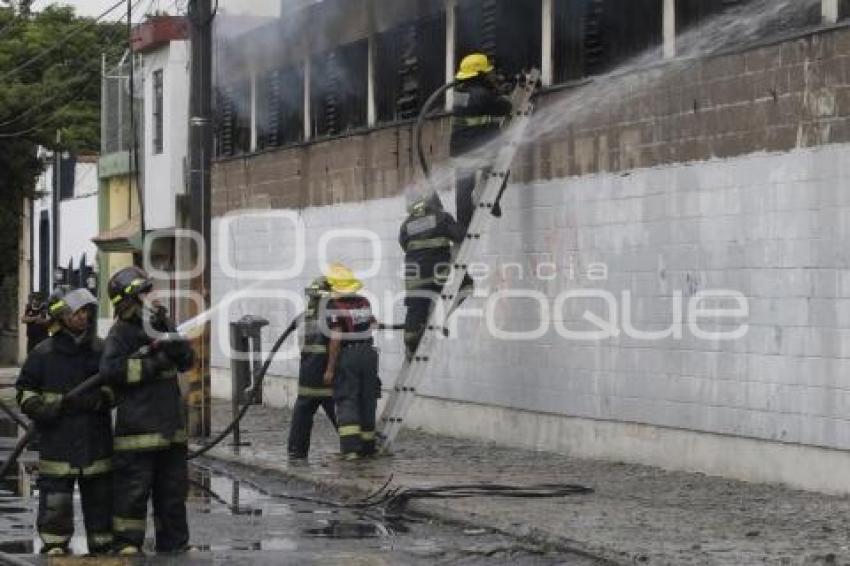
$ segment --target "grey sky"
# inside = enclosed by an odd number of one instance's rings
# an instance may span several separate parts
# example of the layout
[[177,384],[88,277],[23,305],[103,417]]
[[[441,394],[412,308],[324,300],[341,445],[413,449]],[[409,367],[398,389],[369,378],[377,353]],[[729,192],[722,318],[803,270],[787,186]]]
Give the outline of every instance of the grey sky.
[[[220,0],[221,9],[232,14],[249,14],[267,16],[277,15],[281,0]],[[81,16],[98,16],[119,0],[35,0],[33,5],[35,10],[39,10],[51,4],[61,4],[73,6]],[[141,0],[139,14],[140,18],[145,12],[160,10],[174,13],[177,6],[184,8],[189,0]],[[123,16],[123,10],[117,9],[111,14],[110,19],[117,19]]]

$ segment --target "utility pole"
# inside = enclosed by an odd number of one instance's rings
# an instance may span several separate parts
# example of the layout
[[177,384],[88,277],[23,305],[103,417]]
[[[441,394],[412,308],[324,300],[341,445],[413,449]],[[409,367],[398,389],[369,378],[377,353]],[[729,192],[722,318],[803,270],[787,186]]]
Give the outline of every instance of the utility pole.
[[56,135],[56,142],[53,154],[53,185],[51,193],[52,202],[51,200],[52,209],[51,213],[52,219],[51,266],[51,272],[50,279],[53,284],[47,287],[48,294],[57,284],[64,282],[59,280],[59,270],[60,220],[61,176],[61,130],[57,130]]
[[[205,245],[203,250],[195,250],[195,266],[201,261],[204,268],[200,277],[196,277],[192,283],[192,290],[203,299],[203,311],[211,307],[211,179],[210,170],[212,146],[211,112],[212,100],[212,24],[214,16],[210,0],[190,0],[188,13],[191,24],[191,70],[189,139],[190,203],[190,221],[192,230],[201,235]],[[211,403],[210,352],[211,342],[210,323],[206,323],[202,335],[195,340],[196,364],[190,374],[190,383],[188,400],[189,432],[194,436],[209,436],[211,429]]]

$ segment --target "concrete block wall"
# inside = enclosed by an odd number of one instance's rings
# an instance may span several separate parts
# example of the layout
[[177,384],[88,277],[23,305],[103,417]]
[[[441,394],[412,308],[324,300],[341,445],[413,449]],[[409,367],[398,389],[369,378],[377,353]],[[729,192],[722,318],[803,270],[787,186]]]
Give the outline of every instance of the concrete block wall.
[[[847,63],[850,55],[850,32],[837,30],[707,60],[631,95],[617,112],[598,112],[567,128],[556,130],[524,150],[505,201],[506,213],[484,243],[483,261],[490,274],[477,287],[485,297],[499,291],[536,291],[546,305],[548,329],[532,341],[504,341],[492,335],[476,309],[485,310],[493,299],[477,298],[466,304],[452,338],[443,342],[410,423],[430,430],[585,456],[632,461],[764,481],[781,481],[800,487],[850,493],[850,345],[850,252],[846,251],[850,201],[845,190],[850,152]],[[218,163],[214,175],[217,234],[221,234],[226,212],[247,208],[295,212],[307,228],[306,265],[296,278],[265,282],[264,286],[299,293],[318,270],[316,247],[322,235],[338,228],[369,228],[382,242],[379,273],[366,284],[381,299],[401,292],[397,232],[404,210],[403,188],[415,180],[405,126]],[[214,256],[226,253],[239,267],[264,270],[291,264],[295,243],[285,221],[243,217],[231,223]],[[682,337],[639,341],[625,332],[603,341],[566,340],[553,330],[558,323],[577,331],[595,329],[584,317],[586,310],[607,319],[606,306],[598,299],[574,300],[554,309],[563,292],[602,289],[616,298],[617,328],[625,330],[624,310],[637,330],[681,329]],[[745,322],[747,334],[731,341],[697,339],[687,327],[687,304],[699,293],[717,289],[733,290],[746,298],[747,317],[701,327],[728,331]],[[531,330],[540,325],[540,308],[534,301],[514,299],[492,304],[495,321],[503,331]],[[226,316],[259,311],[273,319],[266,343],[276,336],[296,310],[277,298],[236,301]],[[390,386],[401,362],[399,337],[381,335],[382,379]],[[234,290],[251,288],[255,278],[226,276],[215,259],[213,293],[216,302]],[[336,248],[336,258],[365,269],[371,255],[365,242],[352,240]],[[432,122],[428,146],[438,159],[445,154],[446,125]],[[291,401],[292,381],[272,383],[268,400],[283,403]],[[401,306],[380,299],[378,307],[383,320],[401,318]],[[273,365],[275,376],[294,376],[297,364],[292,359]],[[229,363],[221,350],[213,356],[223,384]],[[449,191],[442,198],[450,208],[454,197]],[[556,105],[557,92],[542,103]]]
[[[433,369],[420,390],[427,399],[517,411],[515,419],[558,416],[590,422],[623,423],[840,450],[850,449],[850,280],[846,247],[850,199],[842,185],[848,174],[849,145],[831,145],[808,149],[637,170],[626,176],[610,173],[511,187],[505,199],[506,216],[485,240],[483,261],[491,273],[477,285],[482,296],[466,303],[453,336],[440,344]],[[402,293],[398,272],[402,256],[395,239],[405,204],[402,197],[302,209],[299,214],[307,228],[306,269],[294,279],[265,282],[264,286],[299,293],[317,271],[316,242],[332,229],[368,227],[382,242],[379,273],[366,281],[382,320],[398,319],[404,312],[385,297]],[[295,248],[284,224],[236,216],[227,232],[237,267],[262,270],[290,265]],[[532,341],[503,340],[492,334],[483,315],[496,290],[537,290],[548,306],[547,331]],[[617,327],[625,331],[624,308],[634,328],[650,332],[682,326],[682,338],[643,340],[626,334],[603,340],[565,339],[553,330],[557,321],[576,331],[597,329],[582,318],[586,310],[608,319],[608,309],[598,299],[572,300],[556,311],[558,295],[576,289],[602,289],[617,297]],[[703,329],[726,330],[746,323],[746,335],[731,341],[697,339],[687,326],[687,302],[701,291],[734,290],[747,299],[748,316],[719,325],[701,324]],[[503,299],[493,304],[495,324],[503,331],[533,330],[541,325],[541,306],[525,299]],[[275,298],[235,302],[229,318],[250,312],[267,314],[273,321],[265,343],[274,339],[297,309]],[[398,336],[381,335],[382,379],[390,387],[402,361]],[[370,264],[370,247],[363,241],[347,241],[330,256],[365,270]],[[213,291],[217,301],[234,290],[250,288],[255,280],[227,278],[216,264]],[[434,417],[417,416],[414,421],[438,431],[463,430],[457,421]],[[274,375],[295,375],[297,364],[293,359],[273,365]],[[226,369],[229,361],[217,350],[213,364]],[[500,424],[488,429],[487,438],[500,441]],[[674,315],[676,297],[682,297],[684,314]],[[536,437],[526,437],[527,445],[545,448]]]

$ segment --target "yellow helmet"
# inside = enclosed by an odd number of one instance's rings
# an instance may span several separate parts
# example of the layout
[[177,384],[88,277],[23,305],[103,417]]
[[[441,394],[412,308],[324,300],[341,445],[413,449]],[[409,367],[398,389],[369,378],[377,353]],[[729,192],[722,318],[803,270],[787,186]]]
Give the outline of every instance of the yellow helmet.
[[327,282],[333,292],[347,294],[356,292],[363,287],[362,283],[350,269],[339,263],[331,265],[326,275]]
[[492,71],[494,67],[490,62],[486,54],[480,53],[473,53],[463,58],[460,65],[458,73],[456,75],[456,80],[464,80],[473,78],[481,74],[488,73]]

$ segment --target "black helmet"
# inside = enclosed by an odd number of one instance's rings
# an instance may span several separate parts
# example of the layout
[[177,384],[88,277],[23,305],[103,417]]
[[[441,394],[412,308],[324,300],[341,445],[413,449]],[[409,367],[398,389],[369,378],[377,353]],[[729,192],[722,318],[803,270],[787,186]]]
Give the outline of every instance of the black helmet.
[[305,294],[310,298],[317,297],[331,292],[330,284],[325,276],[321,276],[316,278],[315,278],[305,290]]
[[122,269],[113,274],[108,283],[107,288],[108,295],[117,315],[125,310],[129,305],[142,302],[138,295],[151,291],[153,287],[153,282],[147,273],[139,267],[131,266]]
[[66,295],[71,292],[72,288],[68,285],[58,285],[49,296],[47,300],[47,313],[51,322],[59,322],[60,317],[67,305],[64,300]]

